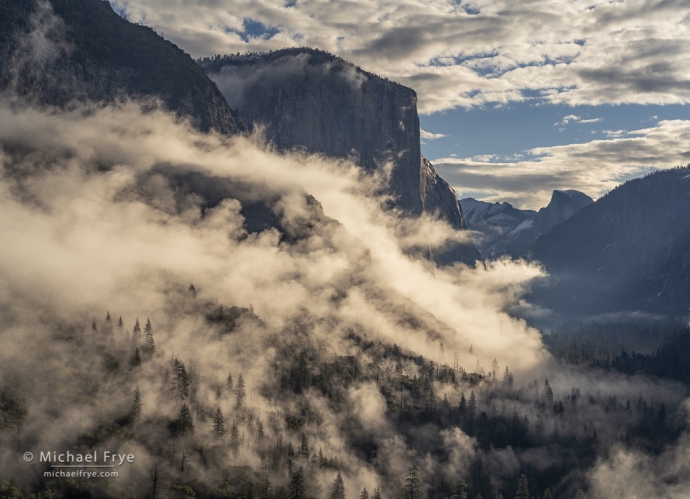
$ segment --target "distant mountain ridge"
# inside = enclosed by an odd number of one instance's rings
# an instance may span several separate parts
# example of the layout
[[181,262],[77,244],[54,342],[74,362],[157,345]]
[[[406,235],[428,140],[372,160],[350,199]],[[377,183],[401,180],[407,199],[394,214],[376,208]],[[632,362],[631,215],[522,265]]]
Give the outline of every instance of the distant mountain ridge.
[[[331,157],[353,159],[368,171],[383,170],[388,163],[394,165],[389,173],[388,193],[393,199],[391,206],[415,217],[424,213],[439,216],[457,230],[466,230],[463,214],[452,188],[437,175],[432,165],[421,156],[419,120],[416,107],[417,97],[413,90],[365,71],[340,58],[319,50],[296,48],[258,54],[234,55],[203,59],[199,62],[233,106],[237,106],[250,127],[261,125],[267,138],[282,150],[302,150],[324,154]],[[473,265],[482,256],[471,243],[454,245],[432,256],[439,264],[447,264],[458,261]]]
[[675,314],[687,314],[690,309],[690,170],[687,166],[657,172],[626,182],[539,238],[529,252],[529,257],[542,263],[553,277],[549,285],[535,290],[533,298],[541,304],[561,311],[592,314],[639,310]]
[[524,255],[538,237],[569,218],[593,201],[590,197],[581,192],[573,190],[562,191],[554,190],[549,204],[537,212],[533,210],[522,210],[515,208],[509,203],[489,203],[471,198],[459,200],[469,228],[478,234],[477,244],[484,257],[495,258],[506,255],[516,258]]
[[0,90],[10,91],[38,103],[61,107],[89,102],[108,103],[128,98],[151,99],[162,103],[165,108],[189,120],[202,131],[214,130],[227,134],[239,133],[248,130],[238,111],[232,110],[218,89],[191,57],[172,43],[163,39],[150,28],[128,22],[113,11],[109,2],[100,0],[0,0],[0,59],[7,62],[0,67]]

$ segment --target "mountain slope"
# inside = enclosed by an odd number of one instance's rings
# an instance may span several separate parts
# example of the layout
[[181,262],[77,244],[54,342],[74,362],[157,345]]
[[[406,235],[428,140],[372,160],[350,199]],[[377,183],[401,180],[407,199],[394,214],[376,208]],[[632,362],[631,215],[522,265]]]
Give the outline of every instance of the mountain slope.
[[663,171],[627,182],[579,212],[538,239],[530,251],[530,257],[541,262],[555,278],[550,286],[536,291],[535,296],[542,304],[561,310],[588,313],[599,313],[640,309],[668,313],[687,313],[690,296],[690,170],[686,167]]
[[239,113],[231,109],[216,86],[189,56],[172,43],[165,40],[148,27],[132,24],[115,13],[107,0],[51,0],[47,2],[36,2],[32,0],[0,0],[0,58],[11,63],[0,66],[0,90],[7,90],[41,103],[63,107],[86,102],[105,103],[132,97],[159,100],[166,108],[189,120],[202,131],[213,129],[222,133],[237,133],[247,129]]
[[483,255],[492,258],[497,258],[505,254],[515,258],[522,256],[540,235],[548,232],[555,226],[563,222],[593,201],[590,197],[581,192],[573,190],[562,191],[554,190],[549,204],[537,212],[530,210],[522,210],[514,208],[510,203],[489,203],[469,198],[460,201],[469,228],[477,233],[476,240]]
[[497,258],[505,254],[515,257],[520,256],[532,244],[539,234],[534,227],[534,220],[537,214],[532,210],[522,210],[514,208],[510,203],[489,203],[469,198],[459,200],[469,228],[475,232],[475,241],[484,256],[490,258]]
[[552,194],[552,198],[547,206],[539,210],[534,221],[534,225],[537,231],[541,234],[546,234],[555,226],[565,221],[587,205],[593,203],[593,199],[580,191],[572,190],[561,191],[555,189]]
[[[426,213],[439,216],[459,231],[466,228],[461,209],[450,186],[438,176],[430,163],[421,157],[419,123],[416,107],[417,97],[413,90],[364,71],[345,61],[325,52],[311,49],[285,49],[269,53],[218,57],[200,60],[201,65],[218,85],[230,104],[237,107],[251,126],[262,126],[267,138],[282,150],[300,149],[333,157],[353,159],[367,170],[388,173],[388,193],[393,198],[390,207],[402,209],[405,213],[417,216]],[[471,243],[450,248],[435,259],[441,263],[464,262],[473,265],[481,256]]]

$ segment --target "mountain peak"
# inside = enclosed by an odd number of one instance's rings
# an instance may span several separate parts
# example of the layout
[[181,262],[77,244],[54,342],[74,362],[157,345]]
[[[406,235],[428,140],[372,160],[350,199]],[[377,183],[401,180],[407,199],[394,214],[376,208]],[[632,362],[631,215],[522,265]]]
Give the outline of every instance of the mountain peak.
[[593,203],[593,199],[580,191],[574,190],[554,190],[549,204],[545,207],[540,209],[535,220],[535,226],[540,233],[545,234],[551,231],[552,228],[568,219],[580,210],[586,206]]
[[[370,173],[385,170],[386,184],[384,188],[387,206],[408,216],[432,215],[446,221],[453,229],[462,230],[466,228],[461,209],[452,188],[438,176],[433,167],[421,154],[419,118],[417,112],[417,96],[414,90],[368,72],[330,53],[315,49],[291,48],[266,53],[220,56],[198,60],[202,67],[216,83],[231,106],[236,107],[248,121],[249,127],[261,126],[267,139],[281,150],[300,150],[353,161]],[[439,265],[460,261],[472,265],[482,257],[472,243],[464,244],[438,253],[433,258]]]

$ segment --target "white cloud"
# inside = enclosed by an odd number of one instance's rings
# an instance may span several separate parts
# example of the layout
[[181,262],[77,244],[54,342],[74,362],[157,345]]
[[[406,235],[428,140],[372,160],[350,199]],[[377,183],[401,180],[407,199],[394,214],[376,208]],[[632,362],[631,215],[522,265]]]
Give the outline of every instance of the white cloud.
[[[149,0],[113,0],[114,7],[127,13],[131,20],[149,25],[195,56],[307,46],[320,48],[341,56],[366,69],[417,89],[420,111],[428,113],[459,106],[470,107],[492,102],[500,104],[537,98],[553,103],[578,104],[665,104],[690,102],[690,51],[686,50],[690,39],[690,6],[683,0],[638,0],[621,2],[541,0],[526,2],[482,0],[472,4],[479,14],[469,14],[456,1],[428,0],[327,2],[323,0],[301,1],[287,7],[284,2],[233,0],[221,3],[214,0],[192,2]],[[274,36],[241,36],[247,18],[278,31]]]
[[628,133],[626,130],[603,130],[603,133],[609,138],[620,138],[624,135]]
[[420,135],[421,139],[429,140],[433,140],[445,137],[447,137],[447,135],[440,133],[433,133],[420,129]]
[[[576,123],[594,123],[598,122],[603,121],[603,118],[599,118],[585,119],[572,114],[564,117],[561,122],[553,124],[555,126],[562,125],[566,125],[571,122]],[[563,131],[565,129],[560,127],[559,131]]]
[[595,198],[599,197],[619,184],[622,178],[645,173],[654,168],[668,168],[690,162],[690,121],[686,120],[660,121],[657,126],[633,131],[606,131],[610,139],[592,141],[579,144],[535,148],[527,151],[533,158],[514,162],[491,162],[491,157],[455,158],[450,157],[436,160],[434,166],[441,176],[458,192],[480,192],[491,193],[487,201],[507,201],[524,208],[538,208],[546,205],[553,189],[577,189]]

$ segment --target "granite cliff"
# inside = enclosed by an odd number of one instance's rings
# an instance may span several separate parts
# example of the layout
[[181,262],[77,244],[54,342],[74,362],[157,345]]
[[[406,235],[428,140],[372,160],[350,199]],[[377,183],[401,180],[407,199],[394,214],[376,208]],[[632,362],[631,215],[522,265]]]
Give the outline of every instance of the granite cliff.
[[534,297],[539,303],[560,311],[593,314],[643,310],[650,312],[677,314],[687,314],[690,302],[690,169],[686,167],[656,172],[647,176],[626,182],[539,238],[528,253],[530,257],[541,262],[553,277],[549,284],[535,291]]
[[462,199],[460,202],[468,227],[475,232],[476,243],[485,257],[496,258],[506,254],[514,258],[523,256],[540,235],[548,233],[552,228],[566,220],[593,201],[590,197],[581,192],[573,190],[562,191],[554,190],[549,204],[538,211],[517,209],[509,203],[490,203],[469,198]]
[[237,111],[232,110],[216,86],[190,56],[149,28],[128,22],[112,10],[109,2],[100,0],[0,0],[0,59],[8,63],[0,66],[0,91],[11,92],[36,104],[66,107],[88,103],[106,104],[129,98],[148,100],[151,106],[160,104],[204,131],[213,130],[228,134],[246,131],[246,125]]
[[[387,193],[392,200],[389,207],[401,209],[406,214],[416,216],[426,213],[442,218],[458,231],[467,228],[453,189],[436,174],[431,164],[421,156],[419,120],[416,107],[417,97],[413,90],[370,73],[328,53],[312,49],[285,49],[269,53],[226,56],[200,60],[201,66],[217,84],[231,106],[238,108],[251,127],[262,126],[267,138],[282,150],[304,150],[338,158],[350,158],[369,171],[387,172]],[[433,257],[440,265],[458,261],[473,264],[482,257],[471,242],[446,248]]]

